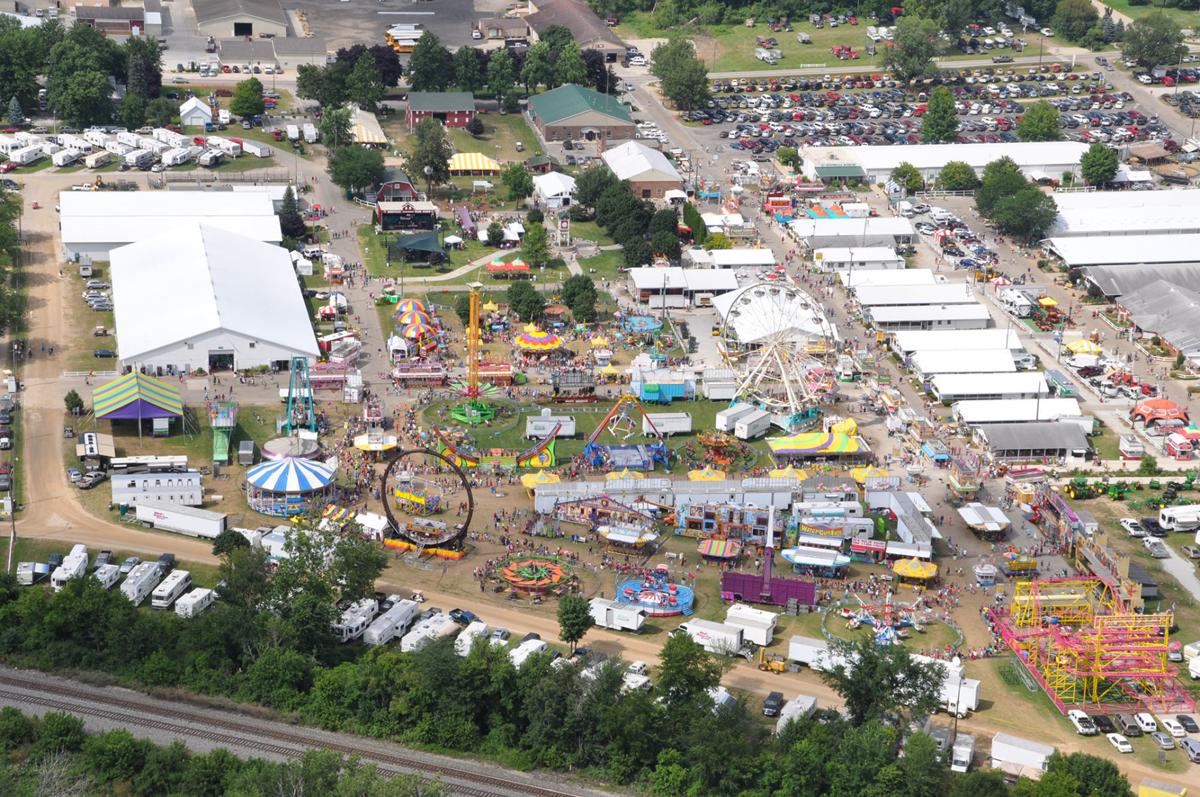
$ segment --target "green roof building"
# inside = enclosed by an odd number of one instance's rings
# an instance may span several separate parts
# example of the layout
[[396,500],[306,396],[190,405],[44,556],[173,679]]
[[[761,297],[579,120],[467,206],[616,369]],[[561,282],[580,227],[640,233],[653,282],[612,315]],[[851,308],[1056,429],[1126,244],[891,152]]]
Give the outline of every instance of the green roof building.
[[530,98],[529,102],[531,118],[546,141],[573,139],[596,140],[616,140],[633,139],[636,130],[634,122],[628,108],[615,98],[585,87],[569,84]]

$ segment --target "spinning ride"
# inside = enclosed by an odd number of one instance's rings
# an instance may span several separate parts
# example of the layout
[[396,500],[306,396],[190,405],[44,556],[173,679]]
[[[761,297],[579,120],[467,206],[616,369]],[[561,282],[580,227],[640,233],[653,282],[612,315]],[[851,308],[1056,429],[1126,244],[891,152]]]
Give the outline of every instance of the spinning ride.
[[669,582],[669,572],[665,565],[660,565],[643,578],[626,581],[619,584],[616,593],[616,599],[618,603],[644,609],[648,616],[658,617],[684,615],[689,617],[693,612],[695,597],[693,590],[687,586]]
[[500,565],[497,571],[498,579],[514,590],[533,594],[558,593],[572,585],[576,579],[570,565],[564,561],[552,556],[520,554],[509,558]]
[[833,389],[832,372],[825,361],[834,348],[837,333],[817,301],[794,285],[780,282],[756,284],[713,299],[721,318],[720,341],[724,356],[737,377],[737,393],[766,410],[789,419],[802,415]]
[[[384,513],[399,536],[418,548],[460,549],[473,516],[474,502],[469,482],[461,469],[445,455],[426,449],[411,449],[397,452],[389,461],[382,480]],[[453,514],[455,501],[466,510],[460,514]]]

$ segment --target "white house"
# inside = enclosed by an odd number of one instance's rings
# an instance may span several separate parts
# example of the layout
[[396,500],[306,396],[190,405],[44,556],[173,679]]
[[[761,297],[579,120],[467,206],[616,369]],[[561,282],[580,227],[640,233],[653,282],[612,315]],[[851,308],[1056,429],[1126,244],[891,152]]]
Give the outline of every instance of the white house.
[[209,106],[198,98],[193,96],[181,104],[179,113],[182,127],[192,127],[196,126],[203,127],[213,121],[212,112]]
[[554,171],[532,177],[534,189],[539,204],[549,209],[568,207],[571,203],[577,182],[573,177]]
[[210,225],[195,223],[188,229],[115,249],[110,259],[119,357],[123,365],[162,374],[229,368],[286,367],[291,357],[303,356],[315,361],[318,350],[308,313],[287,250]]

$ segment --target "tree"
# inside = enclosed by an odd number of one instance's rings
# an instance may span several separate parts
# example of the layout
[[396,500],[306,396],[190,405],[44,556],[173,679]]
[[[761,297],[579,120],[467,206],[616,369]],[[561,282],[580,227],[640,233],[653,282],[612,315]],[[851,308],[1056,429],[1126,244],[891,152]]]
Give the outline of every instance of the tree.
[[427,28],[418,40],[409,59],[408,83],[412,91],[443,91],[449,86],[453,78],[452,59],[448,50],[442,46],[438,38]]
[[329,158],[329,170],[332,181],[346,192],[348,196],[356,191],[365,190],[378,184],[382,178],[385,170],[383,155],[379,151],[356,145],[352,145],[335,149]]
[[723,233],[714,233],[706,236],[703,245],[704,249],[711,251],[715,250],[732,249],[732,241]]
[[128,93],[122,98],[118,114],[121,122],[126,128],[133,130],[143,126],[145,122],[146,106],[146,100],[133,93]]
[[353,65],[365,54],[371,55],[380,78],[385,86],[396,86],[404,72],[399,55],[388,44],[381,44],[368,47],[362,44],[355,44],[350,47],[339,49],[336,54],[337,63]]
[[576,649],[579,641],[583,639],[586,633],[594,624],[587,599],[582,596],[574,594],[567,594],[560,598],[557,610],[557,614],[560,630],[559,635],[562,640],[570,645],[572,654]]
[[1075,778],[1082,787],[1079,792],[1080,797],[1132,797],[1133,793],[1127,778],[1112,761],[1084,753],[1073,753],[1069,755],[1054,753],[1047,764],[1047,773],[1065,773]]
[[1099,142],[1095,142],[1089,146],[1081,158],[1081,168],[1082,176],[1089,185],[1103,185],[1112,181],[1117,172],[1119,161],[1116,151]]
[[617,92],[620,82],[607,62],[604,55],[601,51],[589,48],[583,51],[583,58],[587,72],[587,84],[595,90],[605,94],[613,94]]
[[780,164],[794,170],[802,163],[797,148],[784,146],[777,149],[776,156]]
[[893,47],[885,48],[883,52],[883,65],[895,73],[898,79],[905,82],[931,73],[935,67],[933,59],[937,51],[938,33],[938,26],[930,20],[906,13],[896,21],[893,43]]
[[1145,454],[1141,459],[1137,471],[1138,475],[1149,476],[1157,475],[1162,472],[1160,466],[1158,466],[1156,458],[1149,454]]
[[993,209],[991,218],[999,230],[1005,233],[1028,240],[1040,238],[1050,227],[1057,217],[1057,206],[1053,197],[1045,193],[1033,184],[1028,184],[1017,192],[1000,200]]
[[350,101],[369,111],[374,111],[385,94],[385,88],[375,63],[374,56],[368,51],[357,60],[346,79],[346,90]]
[[484,86],[484,69],[480,51],[473,47],[465,46],[459,48],[453,55],[453,65],[456,87],[461,91],[469,92],[473,94]]
[[75,415],[81,413],[84,408],[84,403],[82,399],[74,389],[70,389],[64,396],[64,401],[66,409],[70,414]]
[[665,257],[671,260],[676,261],[680,259],[682,252],[680,240],[677,234],[673,232],[658,232],[653,234],[650,240],[650,246],[653,253],[657,256]]
[[607,190],[615,185],[620,185],[620,181],[606,166],[598,165],[589,168],[579,174],[576,180],[576,186],[575,199],[578,204],[586,207],[595,208],[600,198]]
[[548,237],[545,226],[541,224],[534,224],[526,232],[522,240],[521,251],[523,257],[532,268],[542,266],[550,259],[550,253]]
[[1018,139],[1023,142],[1040,141],[1053,141],[1061,139],[1061,133],[1059,117],[1057,110],[1045,100],[1040,100],[1027,107],[1024,114],[1018,121],[1016,131]]
[[263,113],[265,109],[265,103],[263,97],[263,86],[257,78],[252,77],[236,84],[233,90],[233,95],[230,101],[230,112],[234,115],[244,118],[249,118]]
[[476,137],[482,136],[485,131],[485,127],[478,115],[473,115],[469,121],[465,128],[467,132]]
[[413,145],[406,161],[411,177],[420,180],[423,176],[431,185],[441,185],[449,180],[449,161],[453,153],[444,129],[438,120],[431,118],[427,118],[420,121],[414,130]]
[[575,41],[570,39],[562,49],[557,52],[557,58],[555,66],[556,81],[558,85],[572,84],[583,85],[587,82],[587,68],[583,58],[581,49]]
[[669,713],[688,706],[703,706],[708,692],[719,684],[722,674],[722,667],[704,648],[687,634],[675,633],[670,636],[661,650],[655,690]]
[[7,121],[10,126],[18,126],[23,124],[25,116],[19,100],[15,94],[10,99],[8,104],[6,117]]
[[986,165],[978,188],[975,194],[975,206],[980,215],[986,218],[991,218],[994,207],[1000,200],[1015,193],[1028,184],[1028,182],[1015,163],[1010,158],[1004,157]]
[[687,111],[702,107],[709,99],[709,86],[706,66],[697,56],[691,40],[677,35],[652,50],[651,74],[659,79],[661,92],[680,110]]
[[921,190],[924,186],[924,179],[920,172],[911,163],[901,162],[891,172],[890,179],[904,190],[906,194],[911,194]]
[[967,191],[976,189],[981,182],[974,169],[963,161],[949,161],[942,167],[936,180],[937,189],[949,191]]
[[1081,41],[1092,27],[1098,23],[1099,15],[1089,0],[1059,0],[1056,10],[1051,20],[1051,24],[1057,33],[1070,41],[1075,42]]
[[296,240],[304,238],[308,232],[303,218],[299,211],[297,199],[293,188],[289,185],[286,189],[279,213],[281,231],[284,237]]
[[504,228],[498,221],[493,220],[486,229],[486,236],[488,245],[492,247],[498,247],[504,242]]
[[126,61],[126,82],[127,94],[133,94],[144,101],[160,96],[162,82],[161,53],[160,43],[155,37],[131,36],[125,40],[124,49]]
[[232,528],[227,528],[219,534],[213,541],[212,552],[214,556],[222,556],[228,554],[237,549],[250,547],[249,540],[242,534]]
[[537,292],[529,282],[523,280],[513,281],[506,291],[506,302],[523,322],[532,322],[540,319],[545,306],[545,301],[541,294]]
[[496,99],[500,100],[512,92],[515,82],[515,69],[512,57],[507,48],[494,52],[489,58],[486,71],[486,86]]
[[575,320],[582,323],[591,323],[595,318],[598,295],[592,278],[582,274],[568,277],[563,284],[561,294],[563,303],[569,308]]
[[51,103],[58,115],[69,124],[79,127],[109,123],[113,115],[113,106],[110,89],[105,74],[83,70],[53,84],[55,89],[51,95]]
[[145,105],[144,124],[156,127],[164,127],[178,122],[178,103],[166,97],[159,97],[151,100]]
[[84,743],[84,757],[88,765],[88,771],[97,782],[102,783],[129,780],[143,768],[149,743],[137,739],[127,731],[122,729],[109,731],[89,738]]
[[948,776],[948,770],[945,758],[939,750],[937,742],[926,733],[915,733],[909,737],[904,747],[904,756],[897,761],[903,776],[902,780],[906,794],[915,797],[945,794]]
[[300,65],[297,70],[297,93],[301,98],[313,100],[324,108],[345,104],[348,98],[346,83],[351,66],[346,62],[337,62],[323,67],[318,67],[307,64]]
[[48,712],[42,717],[35,747],[39,754],[48,754],[79,751],[82,747],[86,738],[83,727],[83,721],[77,717],[57,712]]
[[501,174],[501,180],[507,189],[509,200],[525,199],[533,193],[533,184],[532,177],[522,163],[515,162],[508,165]]
[[1151,69],[1162,64],[1177,64],[1185,51],[1183,33],[1178,24],[1164,10],[1156,10],[1135,20],[1125,31],[1122,46],[1122,53],[1125,58],[1133,60],[1143,69]]
[[978,770],[955,779],[950,790],[950,797],[1008,797],[1008,790],[1005,780],[1004,774],[997,770]]
[[318,123],[318,127],[322,142],[331,150],[352,143],[352,115],[349,107],[345,106],[325,108]]
[[533,91],[540,85],[544,85],[549,89],[555,86],[555,71],[553,57],[549,42],[541,40],[527,50],[524,66],[521,71],[521,79],[529,91]]
[[940,701],[940,692],[945,673],[937,663],[921,663],[913,660],[908,650],[901,646],[877,646],[871,637],[860,637],[854,641],[835,639],[829,644],[837,664],[821,672],[822,680],[843,698],[851,723],[857,725],[890,714],[920,716],[931,714]]
[[947,86],[937,86],[930,96],[925,113],[922,118],[923,143],[951,143],[956,140],[958,131],[958,121],[954,98]]

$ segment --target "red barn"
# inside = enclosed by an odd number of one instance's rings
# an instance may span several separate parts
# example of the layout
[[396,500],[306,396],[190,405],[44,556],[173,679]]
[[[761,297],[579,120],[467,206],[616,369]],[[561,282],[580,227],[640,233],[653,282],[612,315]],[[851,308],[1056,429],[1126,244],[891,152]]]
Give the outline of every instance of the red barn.
[[421,121],[427,118],[436,118],[448,127],[465,127],[474,118],[476,113],[474,96],[469,92],[413,92],[408,95],[406,115],[406,123],[410,131]]

